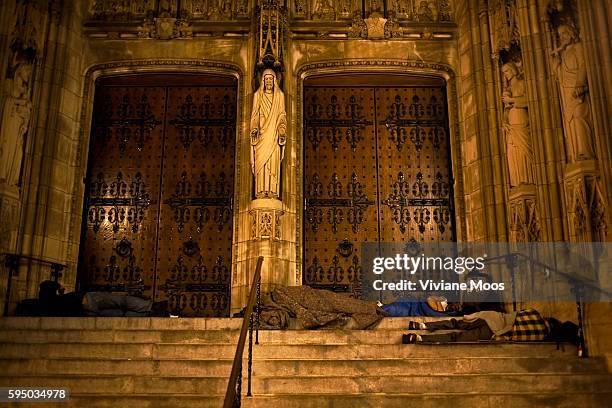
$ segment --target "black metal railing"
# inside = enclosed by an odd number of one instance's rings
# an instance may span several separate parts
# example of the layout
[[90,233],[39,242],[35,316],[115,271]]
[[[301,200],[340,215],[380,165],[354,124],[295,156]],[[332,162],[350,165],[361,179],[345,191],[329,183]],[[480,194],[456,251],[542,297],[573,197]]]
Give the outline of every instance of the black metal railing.
[[53,261],[35,257],[29,255],[10,253],[3,253],[0,255],[4,257],[4,264],[8,271],[8,276],[4,307],[3,315],[8,316],[11,297],[12,283],[13,278],[18,276],[19,271],[19,267],[22,261],[27,261],[50,266],[50,279],[57,283],[62,276],[62,272],[67,266]]
[[[251,396],[252,359],[253,347],[253,332],[255,329],[255,344],[259,344],[259,331],[260,317],[261,295],[261,269],[264,257],[260,256],[257,260],[256,267],[247,303],[245,310],[235,355],[224,401],[224,408],[235,408],[241,406],[242,379],[242,367],[244,348],[248,331],[249,346],[248,349],[247,396]],[[255,308],[255,314],[252,312]]]
[[557,276],[563,280],[568,286],[574,298],[576,304],[576,308],[578,327],[578,341],[582,352],[581,356],[584,358],[588,357],[588,350],[584,326],[584,306],[583,308],[585,290],[592,291],[604,295],[608,298],[612,298],[612,293],[601,288],[579,276],[572,275],[557,268],[537,260],[530,256],[519,252],[515,252],[488,258],[484,261],[488,264],[500,264],[509,270],[511,289],[511,298],[513,307],[513,311],[517,311],[517,276],[521,275],[519,268],[521,260],[528,263],[530,267],[529,270],[533,276],[533,270],[539,270],[547,275],[552,274]]

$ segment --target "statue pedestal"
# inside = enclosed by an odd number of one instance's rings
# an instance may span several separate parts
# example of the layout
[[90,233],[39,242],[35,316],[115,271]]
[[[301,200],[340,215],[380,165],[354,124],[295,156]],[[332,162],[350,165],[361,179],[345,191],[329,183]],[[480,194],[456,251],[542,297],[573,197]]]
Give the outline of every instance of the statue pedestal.
[[600,177],[595,160],[584,160],[568,164],[564,170],[564,192],[567,205],[566,211],[568,219],[568,223],[571,242],[608,241],[608,220],[606,200],[603,194]]
[[248,228],[248,232],[243,230],[242,236],[249,239],[239,243],[234,277],[232,281],[232,300],[231,313],[237,312],[246,304],[250,287],[252,283],[256,262],[259,255],[264,257],[261,274],[261,294],[271,291],[280,286],[291,286],[297,284],[296,273],[295,244],[291,242],[290,227],[281,224],[288,222],[285,207],[280,200],[263,198],[251,201],[248,211],[248,222],[243,222],[243,228]]
[[586,176],[593,176],[597,175],[596,161],[592,160],[585,160],[572,163],[566,165],[564,171],[564,181],[572,181],[578,178]]
[[509,194],[509,221],[510,233],[509,240],[512,242],[521,243],[538,241],[540,237],[540,222],[538,214],[537,202],[536,198],[537,192],[536,186],[532,184],[521,184],[523,185],[511,188]]
[[251,218],[251,227],[250,238],[253,240],[257,240],[268,239],[278,241],[281,239],[280,217],[284,214],[282,202],[277,199],[270,199],[262,198],[260,199],[256,199],[252,202],[249,214]]

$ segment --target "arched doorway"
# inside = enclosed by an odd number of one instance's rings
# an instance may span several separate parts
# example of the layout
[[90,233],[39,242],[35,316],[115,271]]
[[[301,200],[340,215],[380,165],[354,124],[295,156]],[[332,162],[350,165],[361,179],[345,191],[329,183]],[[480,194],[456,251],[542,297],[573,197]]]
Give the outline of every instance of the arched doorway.
[[455,234],[449,126],[445,81],[437,77],[385,74],[337,75],[310,77],[304,81],[303,129],[304,173],[304,285],[352,293],[358,297],[361,292],[361,243],[407,242],[430,243],[455,241]]
[[234,180],[237,86],[237,78],[221,75],[152,74],[148,75],[107,77],[97,81],[91,132],[78,277],[81,287],[91,290],[119,291],[159,300],[168,299],[170,310],[185,316],[227,316],[229,311],[232,234],[232,204]]

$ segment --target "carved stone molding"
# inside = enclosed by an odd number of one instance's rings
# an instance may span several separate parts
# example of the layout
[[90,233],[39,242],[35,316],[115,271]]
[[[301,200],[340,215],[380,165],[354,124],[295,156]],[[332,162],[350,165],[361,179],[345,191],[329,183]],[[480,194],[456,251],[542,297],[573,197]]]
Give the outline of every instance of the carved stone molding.
[[150,0],[128,1],[98,0],[90,0],[89,13],[89,20],[97,22],[130,23],[141,21],[149,16],[162,17],[176,16],[181,13],[187,13],[197,19],[218,21],[219,20],[228,21],[248,17],[248,0],[222,0],[218,1],[196,0]]
[[[192,38],[194,34],[221,35],[225,32],[248,33],[249,15],[248,0],[223,0],[217,1],[195,0],[153,0],[125,1],[121,2],[105,0],[91,0],[88,19],[85,24],[85,32],[89,37],[99,39],[136,39],[148,38],[164,40],[179,38]],[[226,24],[230,21],[234,23],[231,27]],[[239,21],[243,24],[234,24]]]
[[[350,19],[353,14],[357,12],[367,18],[377,13],[382,14],[385,10],[384,2],[379,0],[366,0],[364,9],[361,1],[349,0],[316,0],[312,1],[302,0],[293,0],[291,14],[294,19],[300,20],[323,21],[334,21]],[[454,0],[394,0],[386,2],[386,13],[392,12],[396,14],[398,19],[406,23],[445,23],[453,21]]]

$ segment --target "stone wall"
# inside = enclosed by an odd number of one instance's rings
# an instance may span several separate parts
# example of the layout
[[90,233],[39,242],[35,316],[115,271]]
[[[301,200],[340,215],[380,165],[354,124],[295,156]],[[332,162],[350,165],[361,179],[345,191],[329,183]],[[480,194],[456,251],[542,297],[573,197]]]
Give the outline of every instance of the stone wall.
[[[608,230],[612,180],[610,106],[612,95],[610,44],[607,30],[610,5],[604,0],[579,3],[519,0],[502,3],[511,6],[511,13],[499,13],[500,1],[469,0],[453,2],[448,20],[439,9],[430,20],[427,10],[414,14],[404,13],[380,26],[382,15],[373,9],[358,15],[351,10],[299,10],[296,2],[290,2],[289,25],[283,45],[284,82],[289,130],[285,157],[282,205],[278,210],[279,235],[263,239],[254,233],[248,131],[256,67],[256,28],[239,1],[232,2],[232,10],[211,10],[194,19],[161,15],[152,20],[134,10],[127,14],[91,13],[96,1],[46,2],[8,0],[0,6],[0,92],[0,99],[5,106],[15,51],[11,46],[18,10],[35,7],[29,18],[40,19],[31,88],[32,113],[24,148],[23,171],[19,185],[0,182],[0,250],[27,254],[67,264],[62,281],[70,291],[76,280],[90,124],[95,79],[105,75],[152,72],[230,72],[239,78],[239,106],[232,284],[232,312],[244,305],[257,254],[267,257],[263,275],[264,289],[301,283],[302,216],[301,86],[307,76],[335,72],[425,73],[443,78],[447,82],[453,164],[457,235],[459,240],[480,242],[521,241],[611,241]],[[594,157],[577,163],[569,159],[558,82],[554,74],[552,53],[560,17],[575,19],[579,28],[578,40],[584,46],[594,134]],[[525,96],[534,176],[524,185],[512,186],[508,165],[506,92],[512,91],[502,66],[519,61]],[[588,332],[595,353],[606,353],[611,324],[605,304],[587,307]],[[39,282],[49,276],[48,268],[23,264],[15,281],[15,300],[35,296]],[[0,303],[4,298],[8,271],[0,266]],[[570,316],[572,305],[558,308],[557,313]],[[125,15],[140,19],[138,24],[124,23]],[[580,225],[580,213],[588,214]],[[560,3],[571,8],[556,9]]]

